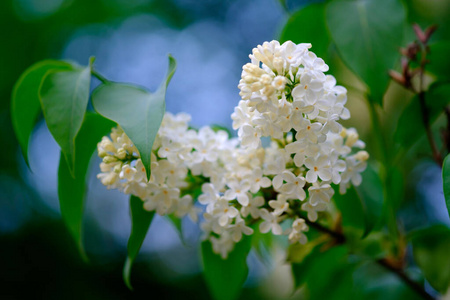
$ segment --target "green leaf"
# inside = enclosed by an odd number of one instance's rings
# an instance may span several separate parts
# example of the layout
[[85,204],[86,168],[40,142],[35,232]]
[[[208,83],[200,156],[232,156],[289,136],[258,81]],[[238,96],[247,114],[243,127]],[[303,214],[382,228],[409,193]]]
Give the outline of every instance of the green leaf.
[[439,41],[429,46],[430,52],[427,58],[429,60],[429,64],[426,67],[426,69],[438,77],[438,80],[450,80],[450,71],[449,73],[450,66],[450,62],[448,59],[448,55],[450,52],[450,41]]
[[88,170],[90,159],[98,143],[103,136],[107,135],[115,124],[108,120],[97,114],[88,113],[82,125],[79,133],[76,139],[76,158],[77,166],[75,170],[75,177],[73,177],[64,158],[63,154],[61,154],[58,173],[58,194],[62,218],[69,229],[83,257],[86,258],[82,242],[82,220],[85,197],[86,189],[86,174]]
[[383,300],[396,300],[401,299],[416,300],[421,300],[425,299],[412,289],[396,274],[379,265],[374,261],[368,261],[359,265],[353,274],[353,291],[352,296],[346,299]]
[[382,215],[383,203],[383,185],[377,173],[369,165],[365,171],[362,174],[363,179],[361,185],[357,187],[351,186],[345,194],[341,195],[338,190],[338,188],[335,189],[334,201],[337,207],[340,211],[342,215],[342,221],[346,232],[354,232],[354,229],[365,237],[372,231],[379,221]]
[[227,259],[222,259],[220,255],[216,254],[212,251],[212,244],[208,241],[203,242],[201,246],[204,271],[204,276],[208,287],[212,295],[215,300],[232,300],[238,298],[248,274],[248,267],[246,263],[246,259],[251,249],[251,236],[244,236],[240,242],[236,244],[234,249],[229,254]]
[[177,232],[180,239],[183,244],[186,245],[186,241],[185,241],[183,233],[182,218],[179,217],[173,214],[171,214],[166,216],[169,221],[173,226]]
[[368,86],[370,98],[382,106],[383,95],[389,82],[388,71],[394,68],[399,58],[398,48],[403,44],[404,27],[406,18],[405,10],[400,0],[355,0],[353,1],[334,1],[327,4],[326,14],[327,24],[334,42],[343,60]]
[[328,54],[328,50],[331,40],[329,33],[326,27],[325,18],[325,3],[318,3],[309,5],[301,9],[290,17],[282,32],[280,39],[280,42],[284,42],[290,40],[295,43],[312,43],[312,51],[319,57],[324,58],[327,62]]
[[143,207],[143,201],[139,198],[132,195],[130,198],[130,210],[132,222],[132,227],[130,236],[128,242],[127,251],[128,249],[128,255],[124,266],[123,273],[123,279],[128,288],[132,291],[132,288],[130,280],[130,276],[132,265],[138,254],[149,228],[152,221],[155,213],[154,211],[150,212],[145,210]]
[[448,154],[445,159],[443,163],[442,172],[443,184],[443,188],[447,209],[450,217],[450,154]]
[[[89,95],[91,74],[91,66],[79,68],[69,71],[59,71],[51,70],[47,72],[40,88],[40,97],[42,108],[47,125],[50,132],[60,147],[68,164],[71,174],[75,177],[75,139],[81,127],[84,117],[89,99]],[[94,62],[91,58],[90,65]]]
[[342,217],[342,224],[344,228],[345,233],[351,232],[354,230],[358,231],[358,235],[362,236],[366,226],[364,217],[365,213],[364,207],[361,199],[356,190],[352,185],[345,194],[340,194],[338,185],[335,189],[335,193],[333,197],[334,202],[341,213]]
[[316,256],[314,262],[312,262],[309,271],[306,276],[306,281],[310,296],[311,299],[334,299],[338,300],[345,299],[353,299],[351,298],[353,283],[352,274],[356,265],[348,262],[347,257],[348,249],[344,246],[336,246]]
[[[419,138],[425,134],[425,128],[423,123],[422,112],[418,96],[415,96],[404,110],[400,116],[394,136],[394,139],[402,148],[407,149],[413,145]],[[431,125],[443,111],[446,105],[450,104],[450,84],[437,82],[431,85],[429,89],[425,94],[425,102],[428,109],[429,121]]]
[[92,100],[95,110],[102,115],[118,123],[137,148],[140,154],[141,158],[146,170],[147,178],[150,179],[151,154],[153,143],[163,118],[165,111],[165,95],[167,86],[175,71],[176,66],[176,62],[174,58],[169,55],[169,67],[167,76],[156,92],[152,94],[141,88],[132,85],[110,82],[103,84],[96,88],[92,95]]
[[309,289],[311,299],[351,299],[352,285],[352,275],[355,265],[347,262],[347,255],[348,249],[344,246],[338,246],[327,250],[322,243],[314,248],[312,252],[308,255],[299,263],[292,263],[292,270],[296,289],[305,283]]
[[431,227],[415,232],[412,237],[413,253],[415,261],[422,271],[428,282],[438,291],[443,294],[445,294],[450,286],[450,257],[447,252],[450,248],[450,228],[443,225],[436,225]]
[[26,70],[20,77],[16,83],[13,90],[11,108],[11,117],[15,133],[22,150],[23,155],[26,162],[28,165],[28,143],[37,118],[41,110],[41,106],[39,98],[39,88],[46,73],[51,70],[56,71],[70,70],[74,68],[68,62],[52,60],[44,60],[33,65]]
[[380,224],[380,220],[382,219],[384,198],[383,191],[383,185],[381,180],[379,176],[375,170],[369,165],[368,165],[367,169],[363,172],[362,177],[362,182],[360,186],[354,187],[361,200],[362,205],[364,210],[365,230],[363,236],[367,236],[376,226]]

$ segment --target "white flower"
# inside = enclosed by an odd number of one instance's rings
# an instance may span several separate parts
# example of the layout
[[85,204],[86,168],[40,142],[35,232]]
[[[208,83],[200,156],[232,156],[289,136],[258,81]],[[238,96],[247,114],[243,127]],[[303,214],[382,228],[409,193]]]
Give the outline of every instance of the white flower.
[[306,211],[308,219],[312,222],[314,222],[317,220],[318,216],[317,212],[323,211],[326,210],[326,204],[322,202],[317,204],[316,206],[311,205],[308,201],[301,206],[302,210]]
[[283,213],[289,208],[289,204],[287,201],[287,197],[282,194],[278,194],[277,199],[278,200],[270,200],[268,205],[274,209],[273,214],[277,216],[281,215]]
[[256,219],[260,217],[260,211],[259,207],[261,207],[265,202],[264,198],[262,196],[259,196],[251,198],[247,206],[243,206],[241,209],[241,216],[246,217],[250,214],[253,219]]
[[324,155],[320,155],[319,157],[315,159],[311,158],[307,158],[305,161],[305,166],[309,169],[307,173],[306,174],[306,181],[313,183],[317,181],[317,177],[320,177],[321,180],[327,181],[331,180],[332,176],[330,169],[330,165],[329,167],[330,162],[328,157]]
[[213,208],[212,214],[219,218],[218,221],[220,226],[224,227],[224,226],[228,225],[231,220],[229,219],[235,218],[239,213],[239,212],[235,207],[231,206],[229,206],[229,202],[223,199],[220,199],[220,200],[216,202],[214,209]]
[[302,244],[306,244],[307,240],[307,238],[304,232],[308,231],[309,227],[305,224],[305,220],[300,218],[297,218],[293,223],[291,228],[287,232],[289,240],[292,243],[298,242]]
[[228,257],[228,253],[233,249],[234,245],[234,243],[230,236],[227,232],[225,232],[219,236],[221,238],[217,238],[213,236],[210,237],[211,244],[212,242],[213,251],[220,254],[223,259],[225,259]]
[[242,237],[242,234],[249,235],[253,234],[253,229],[247,226],[246,225],[244,220],[238,216],[235,221],[235,224],[231,225],[229,231],[232,238],[235,243],[236,241],[236,243],[240,241]]
[[244,180],[244,181],[239,182],[235,180],[227,183],[227,184],[229,188],[225,193],[224,195],[224,199],[228,200],[232,200],[237,199],[237,200],[241,205],[246,206],[247,206],[249,202],[249,198],[247,194],[250,188],[250,186],[249,182]]
[[280,189],[282,193],[286,194],[290,198],[301,200],[303,200],[306,198],[306,194],[303,188],[306,182],[304,177],[300,176],[295,176],[292,172],[288,171],[284,171],[282,174],[283,179],[286,183],[282,185]]
[[220,197],[218,192],[213,184],[209,183],[206,183],[202,185],[202,192],[203,192],[198,198],[199,203],[200,203],[207,206],[206,209],[207,212],[211,212],[213,208],[215,203],[219,200]]
[[317,184],[315,184],[308,189],[309,193],[309,202],[314,206],[318,205],[318,203],[324,202],[328,203],[333,195],[334,191],[329,184],[326,184],[322,183],[321,185]]
[[321,133],[322,126],[319,122],[312,123],[308,120],[305,120],[304,124],[303,125],[304,127],[298,131],[297,130],[296,138],[297,140],[301,140],[305,139],[311,142],[312,143],[320,143],[324,141],[325,141],[326,137],[325,135]]
[[241,144],[243,147],[247,147],[255,149],[258,148],[261,144],[260,138],[261,136],[260,132],[255,128],[252,126],[248,124],[244,124],[238,131],[238,135],[241,140]]
[[265,220],[260,224],[259,228],[262,233],[266,233],[270,231],[272,231],[273,234],[277,235],[281,235],[282,233],[282,229],[279,223],[278,222],[278,216],[275,215],[270,213],[265,209],[260,209],[261,218]]
[[271,186],[271,181],[268,177],[263,177],[263,173],[261,168],[256,168],[249,174],[243,177],[244,181],[247,181],[250,185],[250,191],[253,193],[257,193],[260,189],[261,188],[267,188]]

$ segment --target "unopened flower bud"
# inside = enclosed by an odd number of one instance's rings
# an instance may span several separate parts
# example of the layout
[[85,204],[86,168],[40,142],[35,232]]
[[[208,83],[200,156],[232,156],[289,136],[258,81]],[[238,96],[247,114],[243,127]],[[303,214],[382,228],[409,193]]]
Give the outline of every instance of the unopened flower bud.
[[122,163],[119,163],[115,165],[113,169],[115,173],[120,173],[122,169]]
[[98,156],[101,158],[103,158],[107,155],[109,154],[104,150],[105,149],[99,148],[98,152]]
[[103,158],[103,162],[107,164],[112,163],[117,161],[117,158],[113,156],[109,155],[108,155]]
[[349,132],[347,136],[347,139],[345,143],[346,146],[351,147],[358,141],[359,137],[359,135],[355,132]]
[[118,149],[116,156],[117,157],[122,160],[126,158],[127,154],[127,151],[123,148],[119,148],[121,149]]
[[368,160],[369,159],[369,155],[367,151],[360,151],[355,154],[355,158],[360,161],[364,161],[363,162]]

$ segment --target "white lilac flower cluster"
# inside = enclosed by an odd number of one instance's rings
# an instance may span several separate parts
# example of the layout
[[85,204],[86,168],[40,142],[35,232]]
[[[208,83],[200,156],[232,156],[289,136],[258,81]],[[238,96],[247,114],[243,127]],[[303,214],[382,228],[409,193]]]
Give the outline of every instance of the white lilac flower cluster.
[[[241,80],[239,84],[241,99],[232,116],[234,129],[238,129],[238,138],[229,138],[225,131],[213,131],[209,126],[197,130],[189,129],[188,124],[190,117],[185,114],[174,115],[166,113],[153,146],[150,181],[146,180],[145,171],[136,148],[120,128],[112,131],[111,138],[104,137],[98,146],[98,151],[103,160],[98,178],[107,186],[141,198],[145,209],[162,215],[173,214],[179,217],[189,215],[195,222],[202,209],[194,204],[195,199],[204,206],[202,227],[204,238],[210,240],[214,251],[225,258],[243,235],[251,235],[254,231],[251,225],[259,223],[259,230],[263,233],[271,232],[276,235],[286,234],[291,242],[307,243],[305,233],[308,229],[302,211],[310,222],[318,220],[318,213],[326,210],[334,191],[331,185],[339,185],[340,193],[345,193],[350,184],[359,185],[369,156],[355,129],[345,129],[338,123],[339,119],[349,119],[350,113],[344,106],[347,100],[346,89],[337,85],[333,76],[323,74],[329,69],[324,61],[308,50],[311,44],[295,44],[289,41],[281,45],[275,40],[256,47],[250,57],[252,62],[244,65]],[[263,149],[260,139],[265,136],[271,137],[271,145]],[[284,231],[280,224],[286,220],[291,220],[291,227]]]

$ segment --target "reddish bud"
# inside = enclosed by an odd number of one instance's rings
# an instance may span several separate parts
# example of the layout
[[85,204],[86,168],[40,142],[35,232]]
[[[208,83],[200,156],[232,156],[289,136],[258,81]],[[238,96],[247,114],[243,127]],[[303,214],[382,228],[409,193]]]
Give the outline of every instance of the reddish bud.
[[403,76],[403,75],[393,70],[390,70],[389,72],[389,76],[395,81],[401,85],[404,86],[406,86],[406,80]]

